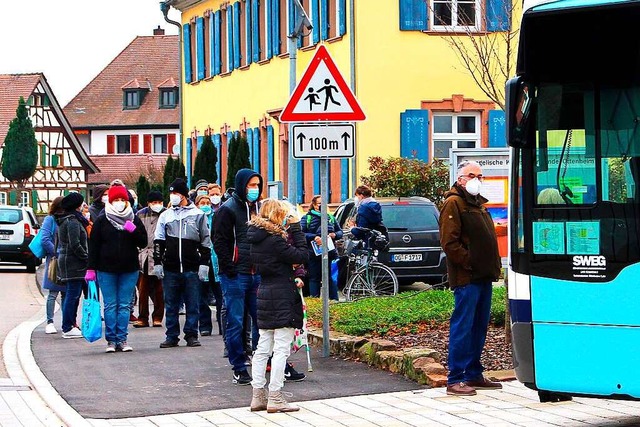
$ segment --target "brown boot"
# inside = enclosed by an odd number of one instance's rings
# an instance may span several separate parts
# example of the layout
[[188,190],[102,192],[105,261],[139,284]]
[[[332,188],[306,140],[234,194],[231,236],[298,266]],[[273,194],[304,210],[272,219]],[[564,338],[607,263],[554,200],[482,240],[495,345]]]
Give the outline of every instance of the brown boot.
[[267,391],[263,388],[253,388],[253,391],[251,405],[251,411],[262,411],[267,409]]
[[267,413],[286,412],[291,412],[298,411],[300,408],[296,406],[289,404],[284,397],[281,391],[269,391],[268,401],[267,406]]
[[146,321],[138,319],[139,320],[134,321],[132,325],[135,328],[149,327],[149,325]]
[[477,394],[475,388],[471,387],[464,382],[452,384],[447,386],[446,391],[447,395],[462,396],[472,396]]

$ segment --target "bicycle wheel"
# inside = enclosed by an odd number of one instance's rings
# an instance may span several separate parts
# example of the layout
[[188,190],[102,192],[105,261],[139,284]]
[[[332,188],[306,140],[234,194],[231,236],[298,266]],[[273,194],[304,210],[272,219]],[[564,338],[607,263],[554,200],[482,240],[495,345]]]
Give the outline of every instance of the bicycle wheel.
[[377,262],[372,262],[369,266],[365,266],[357,270],[350,278],[346,288],[346,297],[347,301],[353,301],[362,298],[376,296],[389,296],[398,294],[398,281],[396,275],[389,267]]

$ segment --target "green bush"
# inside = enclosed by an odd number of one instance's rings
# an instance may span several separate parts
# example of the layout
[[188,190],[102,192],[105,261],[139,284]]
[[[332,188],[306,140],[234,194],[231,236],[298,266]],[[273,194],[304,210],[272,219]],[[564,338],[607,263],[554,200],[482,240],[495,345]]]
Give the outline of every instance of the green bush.
[[[439,323],[448,322],[454,306],[453,292],[449,291],[430,290],[418,292],[405,292],[393,297],[369,298],[350,303],[330,304],[330,329],[343,333],[360,336],[373,335],[377,336],[394,335],[398,333],[414,333],[420,330],[419,324]],[[495,325],[504,325],[505,317],[505,287],[498,287],[493,289],[491,313],[491,323]],[[309,321],[314,325],[322,326],[322,301],[318,298],[307,298],[308,314]]]

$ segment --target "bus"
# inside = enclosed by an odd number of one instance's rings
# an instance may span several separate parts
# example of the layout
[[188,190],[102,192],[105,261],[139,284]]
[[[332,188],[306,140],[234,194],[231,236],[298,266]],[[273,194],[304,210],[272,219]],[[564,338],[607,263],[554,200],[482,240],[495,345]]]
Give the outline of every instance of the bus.
[[507,138],[510,149],[509,254],[508,289],[515,373],[519,381],[538,392],[541,401],[560,401],[576,396],[640,400],[640,0],[525,0],[519,36],[516,76],[507,82]]

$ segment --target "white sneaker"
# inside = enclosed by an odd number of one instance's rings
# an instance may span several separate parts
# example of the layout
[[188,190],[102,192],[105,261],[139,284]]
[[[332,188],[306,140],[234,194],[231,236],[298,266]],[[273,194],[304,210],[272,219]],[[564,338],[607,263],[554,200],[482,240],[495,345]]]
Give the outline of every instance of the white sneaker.
[[116,351],[116,344],[112,342],[108,342],[108,344],[105,351],[107,353],[115,353]]
[[53,323],[48,323],[46,326],[45,330],[46,334],[55,334],[57,333],[57,329],[55,327]]
[[76,327],[75,327],[70,330],[62,333],[62,337],[68,339],[78,338],[82,338],[82,334],[80,330]]

